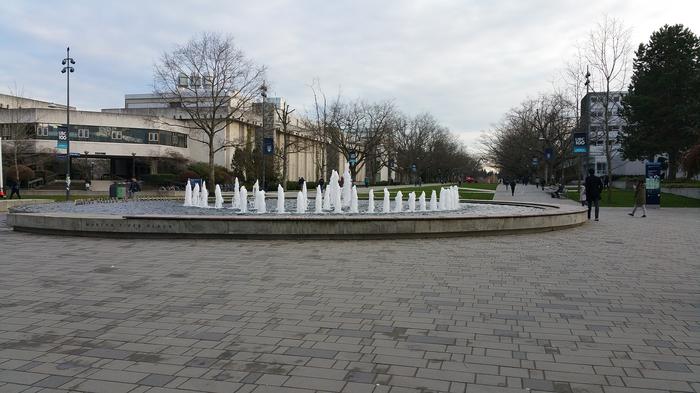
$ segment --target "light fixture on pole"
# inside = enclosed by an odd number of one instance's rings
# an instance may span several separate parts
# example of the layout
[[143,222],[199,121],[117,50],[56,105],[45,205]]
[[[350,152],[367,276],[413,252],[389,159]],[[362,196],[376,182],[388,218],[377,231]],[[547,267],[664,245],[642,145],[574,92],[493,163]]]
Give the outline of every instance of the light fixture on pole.
[[71,169],[70,142],[70,74],[74,72],[74,67],[71,66],[75,64],[74,59],[70,57],[70,48],[67,46],[66,53],[66,57],[62,61],[63,68],[62,68],[61,72],[66,74],[67,88],[66,121],[65,137],[66,145],[66,200],[69,200],[70,196],[70,187],[71,181],[70,177]]
[[266,190],[265,160],[265,139],[266,135],[265,122],[265,109],[267,93],[268,88],[264,80],[259,89],[262,99],[262,104],[261,117],[262,121],[261,144],[261,151],[262,173],[262,190]]

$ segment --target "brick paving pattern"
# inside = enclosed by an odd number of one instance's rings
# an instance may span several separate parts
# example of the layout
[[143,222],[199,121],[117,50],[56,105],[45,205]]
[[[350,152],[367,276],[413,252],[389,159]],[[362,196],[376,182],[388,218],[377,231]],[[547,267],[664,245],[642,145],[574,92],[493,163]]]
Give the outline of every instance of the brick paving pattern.
[[321,241],[125,240],[38,236],[12,232],[0,225],[0,392],[256,392],[414,392],[519,393],[523,392],[622,393],[700,392],[700,209],[651,209],[647,218],[629,218],[627,209],[601,209],[601,221],[568,230],[515,236],[383,241]]

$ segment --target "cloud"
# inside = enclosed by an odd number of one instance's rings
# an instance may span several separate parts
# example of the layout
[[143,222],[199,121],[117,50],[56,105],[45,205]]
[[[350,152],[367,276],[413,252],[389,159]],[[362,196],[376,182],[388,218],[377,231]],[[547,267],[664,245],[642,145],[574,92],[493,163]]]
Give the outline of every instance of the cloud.
[[54,101],[64,100],[65,79],[60,73],[60,62],[69,43],[78,64],[72,80],[72,104],[88,109],[122,106],[124,94],[151,91],[152,67],[161,54],[203,30],[233,34],[238,45],[255,61],[267,65],[275,94],[283,96],[302,113],[311,103],[310,82],[318,77],[329,95],[334,95],[340,87],[349,98],[362,97],[371,100],[393,99],[399,108],[410,114],[428,111],[455,132],[469,145],[473,145],[482,131],[490,128],[506,111],[528,97],[550,89],[560,70],[572,55],[575,43],[582,41],[604,14],[620,18],[633,29],[633,46],[648,39],[650,33],[666,23],[683,23],[700,34],[700,3],[689,0],[666,2],[628,0],[584,2],[570,0],[560,1],[477,0],[405,1],[396,0],[376,1],[267,0],[263,2],[225,1],[111,1],[28,1],[3,3],[0,15],[0,57],[0,89],[16,83],[28,94]]

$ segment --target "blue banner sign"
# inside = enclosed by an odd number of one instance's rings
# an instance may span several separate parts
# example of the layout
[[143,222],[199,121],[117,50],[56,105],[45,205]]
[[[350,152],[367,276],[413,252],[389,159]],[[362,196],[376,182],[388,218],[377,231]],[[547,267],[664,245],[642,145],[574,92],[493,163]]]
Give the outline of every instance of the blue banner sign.
[[272,155],[274,151],[274,142],[273,138],[263,138],[263,154],[266,155]]

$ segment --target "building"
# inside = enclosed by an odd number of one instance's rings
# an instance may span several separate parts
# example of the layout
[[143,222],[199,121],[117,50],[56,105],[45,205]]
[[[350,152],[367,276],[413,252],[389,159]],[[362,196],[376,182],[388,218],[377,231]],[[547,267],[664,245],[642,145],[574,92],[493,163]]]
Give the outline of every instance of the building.
[[[619,137],[624,132],[626,124],[621,114],[622,108],[622,101],[627,92],[615,91],[611,92],[607,101],[605,93],[589,93],[584,96],[581,102],[582,115],[581,119],[583,130],[588,133],[589,150],[586,159],[586,169],[593,168],[597,176],[607,176],[607,162],[605,152],[605,143],[610,144],[612,153],[612,175],[617,176],[634,176],[645,175],[645,165],[643,161],[630,161],[623,159],[620,149]],[[608,121],[608,130],[605,129],[605,111],[607,111]]]
[[[157,159],[175,156],[188,156],[188,134],[179,127],[169,124],[169,120],[153,116],[140,116],[89,111],[79,111],[71,107],[69,136],[71,157],[69,159],[80,168],[80,164],[87,164],[91,169],[90,178],[95,179],[120,177],[127,178],[157,172]],[[61,160],[65,160],[66,149],[58,147],[58,130],[66,125],[66,107],[43,101],[5,95],[0,95],[0,135],[9,147],[14,143],[21,143],[25,151],[35,154],[54,155]],[[66,174],[62,170],[61,179]]]

